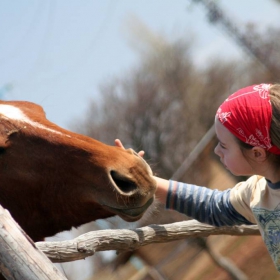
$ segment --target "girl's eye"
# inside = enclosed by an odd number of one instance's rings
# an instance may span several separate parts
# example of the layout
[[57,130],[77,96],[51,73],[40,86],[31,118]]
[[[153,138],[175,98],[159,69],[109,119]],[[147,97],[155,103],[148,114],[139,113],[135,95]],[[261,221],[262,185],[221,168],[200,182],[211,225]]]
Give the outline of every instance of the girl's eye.
[[219,144],[222,149],[226,149],[226,147],[222,144],[219,142]]

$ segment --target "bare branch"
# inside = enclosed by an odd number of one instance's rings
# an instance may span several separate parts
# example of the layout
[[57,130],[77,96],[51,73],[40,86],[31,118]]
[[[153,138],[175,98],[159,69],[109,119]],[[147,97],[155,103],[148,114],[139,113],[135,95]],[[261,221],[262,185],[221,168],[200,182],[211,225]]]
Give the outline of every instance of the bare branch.
[[42,251],[54,262],[67,262],[82,259],[92,255],[98,251],[114,250],[121,251],[134,250],[146,245],[153,243],[161,243],[173,241],[190,237],[203,237],[211,235],[258,235],[260,234],[257,226],[247,226],[221,227],[216,227],[209,225],[200,223],[194,219],[190,221],[186,221],[162,225],[151,225],[131,230],[127,229],[105,230],[95,231],[84,234],[72,240],[57,242],[37,242],[36,245]]

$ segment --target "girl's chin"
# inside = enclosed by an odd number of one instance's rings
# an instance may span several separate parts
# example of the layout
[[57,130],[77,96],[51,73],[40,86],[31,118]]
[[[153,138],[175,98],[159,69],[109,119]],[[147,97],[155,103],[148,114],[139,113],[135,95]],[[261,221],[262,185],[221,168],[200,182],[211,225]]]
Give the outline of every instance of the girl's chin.
[[248,177],[253,175],[250,174],[245,174],[237,172],[234,172],[228,169],[227,169],[231,174],[238,177],[238,176],[242,177],[240,176],[245,176]]
[[235,172],[230,169],[226,166],[225,165],[226,170],[230,172],[232,175],[237,176],[242,176],[244,175],[237,173],[239,172]]

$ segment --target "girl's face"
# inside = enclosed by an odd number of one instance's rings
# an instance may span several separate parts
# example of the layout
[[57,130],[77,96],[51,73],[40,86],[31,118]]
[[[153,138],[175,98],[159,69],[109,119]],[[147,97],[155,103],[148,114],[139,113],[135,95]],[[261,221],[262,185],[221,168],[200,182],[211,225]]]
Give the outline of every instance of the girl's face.
[[215,148],[214,152],[219,156],[221,161],[226,168],[233,174],[237,176],[247,176],[255,174],[252,167],[252,163],[250,165],[244,156],[238,143],[235,137],[227,128],[223,126],[217,118],[215,118],[215,128],[217,137],[219,142]]

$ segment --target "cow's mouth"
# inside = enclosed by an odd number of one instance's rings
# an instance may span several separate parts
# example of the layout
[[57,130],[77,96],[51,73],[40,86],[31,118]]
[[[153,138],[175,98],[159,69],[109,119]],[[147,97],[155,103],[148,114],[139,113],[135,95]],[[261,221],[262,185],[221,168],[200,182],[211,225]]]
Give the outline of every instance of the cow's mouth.
[[140,207],[130,208],[116,208],[105,205],[103,207],[116,214],[126,221],[131,222],[138,220],[142,217],[144,213],[153,202],[154,198],[155,197],[151,197],[144,205]]

